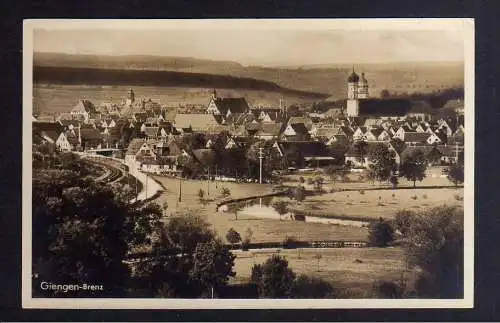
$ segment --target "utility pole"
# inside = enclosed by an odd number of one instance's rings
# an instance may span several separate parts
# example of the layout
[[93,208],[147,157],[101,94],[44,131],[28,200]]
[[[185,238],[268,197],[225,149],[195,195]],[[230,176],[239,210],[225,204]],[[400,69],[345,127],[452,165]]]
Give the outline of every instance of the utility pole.
[[209,188],[210,186],[209,187],[210,181],[210,165],[208,168],[207,186],[207,196],[211,195],[210,194]]
[[259,183],[262,184],[262,165],[263,153],[263,149],[261,146],[259,149],[259,157],[258,155],[259,161],[260,170],[259,177]]
[[218,168],[216,163],[215,168],[215,186],[217,190],[218,187],[217,181],[218,175]]
[[179,177],[179,193],[178,202],[181,202],[182,201],[181,197],[182,193],[182,177]]

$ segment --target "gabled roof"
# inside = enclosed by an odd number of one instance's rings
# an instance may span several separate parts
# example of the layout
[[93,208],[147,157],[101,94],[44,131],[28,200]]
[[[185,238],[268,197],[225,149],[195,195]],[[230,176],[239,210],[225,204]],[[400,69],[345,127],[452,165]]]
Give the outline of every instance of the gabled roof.
[[357,130],[356,128],[355,132],[359,130],[361,130],[359,131],[363,134],[367,132],[368,131],[367,127],[361,126],[362,127],[357,127]]
[[177,111],[173,110],[171,111],[169,111],[165,113],[164,117],[165,121],[173,122],[175,119],[175,117],[177,113]]
[[304,123],[292,123],[288,125],[298,134],[308,134],[308,130]]
[[456,152],[454,150],[453,146],[449,146],[439,145],[436,147],[439,152],[444,156],[450,157],[454,157],[456,156]]
[[130,141],[130,142],[127,149],[126,155],[136,155],[139,150],[146,141],[147,140],[139,138],[135,138]]
[[102,138],[100,133],[97,129],[89,128],[81,128],[80,131],[80,137],[82,138],[82,142],[84,140],[101,140]]
[[405,134],[404,139],[405,142],[413,142],[424,143],[428,140],[427,139],[432,135],[428,133],[409,132]]
[[292,152],[299,152],[304,157],[318,157],[322,156],[324,157],[331,156],[330,152],[328,151],[328,147],[323,142],[315,141],[278,141],[277,143],[282,153],[286,154]]
[[143,133],[148,137],[155,137],[157,136],[159,131],[159,127],[157,126],[146,126],[144,129]]
[[338,128],[332,127],[321,127],[317,129],[315,136],[319,137],[323,137],[330,138],[334,135],[337,134]]
[[348,137],[344,135],[335,135],[330,138],[329,142],[331,141],[330,147],[345,147],[349,146],[350,142]]
[[48,141],[56,142],[59,137],[60,136],[62,132],[58,132],[53,130],[44,130],[40,132],[40,135],[45,139],[51,139]]
[[64,131],[64,126],[62,125],[58,122],[41,122],[37,121],[32,123],[33,134],[34,133],[40,133],[43,131],[54,131],[58,133],[59,134]]
[[[401,128],[406,132],[404,133],[414,132],[416,131],[407,125],[405,124],[399,127]],[[398,129],[399,131],[399,128]]]
[[385,131],[383,128],[375,128],[367,131],[371,132],[377,139],[379,137],[381,133]]
[[91,101],[83,99],[84,100],[79,100],[77,104],[72,108],[71,112],[79,112],[81,113],[86,112],[91,114],[96,113],[97,113],[97,111],[94,105]]
[[351,136],[355,133],[354,132],[350,127],[344,126],[340,126],[342,127],[338,127],[338,130],[336,134],[344,134],[349,137],[353,137]]
[[[364,156],[367,157],[368,157],[368,152],[372,149],[378,145],[383,145],[388,146],[388,143],[382,142],[372,142],[366,141],[365,152]],[[360,152],[355,145],[351,145],[345,154],[346,156],[353,157],[361,157],[361,153]]]
[[175,116],[175,121],[174,121],[176,129],[187,129],[191,127],[193,131],[205,131],[213,127],[217,127],[220,125],[214,115],[210,114],[180,114],[180,113]]
[[261,122],[260,125],[259,129],[256,134],[258,136],[264,136],[262,135],[269,136],[278,136],[281,132],[283,125],[282,123],[270,122]]
[[205,130],[199,132],[203,132],[207,134],[218,134],[222,132],[227,131],[229,132],[229,127],[225,125],[214,125],[216,126],[212,126]]
[[307,117],[292,117],[288,120],[288,124],[302,123],[307,127],[305,128],[310,129],[312,126],[313,122],[311,118]]
[[215,97],[214,102],[221,114],[226,115],[228,110],[230,110],[232,114],[237,113],[246,113],[249,109],[248,103],[247,102],[245,98],[241,97],[239,98],[216,98]]

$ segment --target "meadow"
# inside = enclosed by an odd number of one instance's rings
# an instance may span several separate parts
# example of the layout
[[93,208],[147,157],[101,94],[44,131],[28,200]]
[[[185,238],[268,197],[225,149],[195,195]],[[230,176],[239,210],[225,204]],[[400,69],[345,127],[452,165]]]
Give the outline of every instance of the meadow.
[[412,210],[416,212],[445,204],[452,206],[463,206],[464,188],[456,188],[442,173],[444,167],[429,167],[426,172],[426,177],[420,182],[416,183],[415,189],[412,182],[400,177],[397,189],[393,189],[390,183],[371,182],[366,180],[363,173],[352,173],[347,175],[348,181],[333,181],[326,176],[312,173],[296,174],[286,177],[285,185],[298,185],[301,175],[305,181],[304,186],[309,190],[314,190],[313,184],[307,184],[308,180],[321,176],[326,180],[323,186],[324,194],[309,197],[300,205],[293,206],[294,210],[300,211],[308,215],[339,218],[373,220],[382,217],[388,219],[393,218],[397,211],[404,209]]
[[[349,64],[277,67],[245,66],[235,62],[203,60],[194,58],[133,55],[115,56],[75,55],[48,53],[35,53],[34,60],[34,66],[113,69],[131,70],[170,71],[189,73],[198,73],[250,78],[275,83],[285,88],[329,94],[334,100],[346,98],[346,80],[353,66]],[[386,89],[393,93],[430,92],[434,90],[463,85],[463,64],[459,63],[409,63],[377,64],[367,64],[355,66],[357,73],[365,72],[370,86],[370,96],[378,97],[382,89]],[[207,89],[214,85],[207,84]]]
[[[312,277],[320,278],[331,283],[340,293],[339,298],[360,298],[367,297],[367,293],[376,281],[384,280],[400,282],[406,269],[403,250],[397,247],[388,248],[358,248],[318,249],[280,249],[279,255],[285,257],[289,263],[289,267],[297,274],[305,274]],[[244,283],[250,280],[252,265],[264,263],[273,253],[277,255],[278,251],[261,250],[237,251],[234,269],[236,276],[232,279],[232,283]],[[413,273],[409,271],[403,276],[410,280]],[[320,259],[316,258],[318,254],[322,255]]]
[[[119,103],[124,101],[130,86],[98,85],[65,85],[35,84],[33,90],[33,111],[46,115],[53,114],[57,115],[64,112],[69,112],[77,103],[81,99],[88,99],[98,106],[103,102],[112,102]],[[146,86],[133,86],[136,98],[136,100],[146,99],[150,99],[159,103],[163,106],[174,107],[189,105],[208,105],[213,88],[193,88]],[[228,89],[217,89],[218,94],[223,97],[245,97],[251,106],[278,106],[281,94],[274,92]],[[288,105],[312,102],[311,98],[298,96],[284,95],[283,97],[284,103]]]
[[[179,180],[167,177],[154,176],[155,179],[166,187],[166,191],[159,196],[156,202],[162,205],[166,202],[168,206],[167,215],[183,209],[191,209],[198,214],[202,215],[205,219],[224,241],[228,229],[233,228],[243,236],[249,228],[252,232],[251,242],[282,242],[286,237],[293,236],[300,240],[335,240],[339,239],[352,240],[366,240],[368,233],[368,229],[351,226],[330,225],[317,223],[309,223],[298,221],[279,221],[271,219],[261,219],[241,214],[236,217],[234,213],[228,212],[223,213],[217,212],[215,202],[222,199],[220,192],[221,187],[227,187],[231,193],[230,198],[253,196],[272,192],[272,186],[267,184],[241,183],[219,183],[217,190],[213,181],[208,188],[206,181],[182,180],[182,201],[178,203],[179,189]],[[206,204],[201,203],[198,196],[198,192],[201,187],[206,193],[210,191],[210,195],[206,195],[206,199],[214,200]]]

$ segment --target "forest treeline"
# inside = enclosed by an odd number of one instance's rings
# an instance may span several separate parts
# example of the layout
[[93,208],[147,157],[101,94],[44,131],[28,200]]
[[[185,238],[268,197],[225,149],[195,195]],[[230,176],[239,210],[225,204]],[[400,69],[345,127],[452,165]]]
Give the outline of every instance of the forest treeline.
[[34,83],[42,83],[72,85],[84,84],[87,85],[105,85],[156,86],[192,87],[201,88],[216,88],[241,89],[259,91],[276,92],[288,95],[307,97],[313,99],[323,99],[329,96],[328,94],[291,89],[282,87],[273,82],[244,77],[237,77],[225,75],[219,75],[199,73],[193,73],[170,71],[136,70],[126,70],[90,68],[50,67],[44,66],[34,66],[33,71],[33,79]]

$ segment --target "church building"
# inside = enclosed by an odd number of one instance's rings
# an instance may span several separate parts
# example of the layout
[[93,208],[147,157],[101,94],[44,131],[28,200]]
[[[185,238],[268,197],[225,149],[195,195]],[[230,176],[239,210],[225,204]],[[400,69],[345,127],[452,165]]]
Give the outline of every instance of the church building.
[[427,120],[433,112],[431,108],[423,106],[422,101],[415,101],[404,98],[374,98],[369,96],[369,89],[368,82],[363,72],[359,77],[353,69],[347,80],[347,92],[346,107],[347,117],[367,117],[387,119],[399,119],[418,114],[420,120]]
[[244,97],[234,98],[223,98],[219,97],[214,89],[212,93],[210,101],[207,108],[207,113],[215,115],[221,115],[226,118],[231,115],[240,114],[244,114],[248,113],[250,109],[248,103]]
[[348,88],[347,95],[347,116],[353,116],[351,117],[359,116],[359,106],[360,100],[368,99],[369,95],[368,88],[368,83],[365,77],[365,73],[362,73],[361,78],[356,74],[353,67],[352,74],[348,77],[347,84]]

